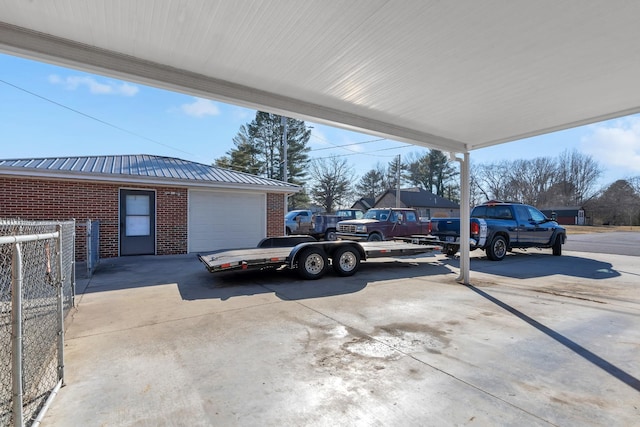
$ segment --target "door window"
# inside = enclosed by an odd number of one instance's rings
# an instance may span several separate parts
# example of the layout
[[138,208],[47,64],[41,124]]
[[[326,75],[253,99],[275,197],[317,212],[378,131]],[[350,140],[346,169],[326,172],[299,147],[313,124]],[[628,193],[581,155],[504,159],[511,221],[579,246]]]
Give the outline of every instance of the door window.
[[150,213],[150,201],[148,195],[132,195],[130,194],[126,196],[126,215],[125,224],[126,236],[146,236],[150,235],[150,226],[151,222]]

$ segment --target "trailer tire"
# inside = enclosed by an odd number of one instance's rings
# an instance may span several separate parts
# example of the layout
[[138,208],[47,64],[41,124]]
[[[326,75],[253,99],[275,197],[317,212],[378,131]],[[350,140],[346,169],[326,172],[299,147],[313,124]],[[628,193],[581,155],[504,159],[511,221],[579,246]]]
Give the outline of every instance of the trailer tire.
[[324,275],[328,265],[328,259],[324,251],[319,248],[311,247],[302,251],[298,257],[297,268],[298,273],[303,279],[313,280],[318,279]]
[[359,268],[360,262],[360,255],[358,250],[351,246],[346,246],[337,249],[334,253],[332,259],[332,267],[337,275],[345,277],[355,274]]
[[443,252],[448,256],[455,256],[459,249],[458,245],[445,245],[443,249]]

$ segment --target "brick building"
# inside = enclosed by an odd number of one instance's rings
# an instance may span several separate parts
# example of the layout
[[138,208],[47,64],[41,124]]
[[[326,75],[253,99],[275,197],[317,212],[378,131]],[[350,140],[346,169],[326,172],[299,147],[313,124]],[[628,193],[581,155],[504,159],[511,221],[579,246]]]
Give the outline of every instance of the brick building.
[[203,252],[226,248],[255,246],[262,237],[284,235],[285,196],[301,190],[298,186],[275,180],[174,158],[146,155],[111,156],[0,160],[0,218],[16,218],[28,220],[64,220],[73,219],[77,220],[76,258],[83,261],[85,252],[82,224],[88,219],[100,221],[100,256],[104,258],[128,255],[154,254],[159,255]]

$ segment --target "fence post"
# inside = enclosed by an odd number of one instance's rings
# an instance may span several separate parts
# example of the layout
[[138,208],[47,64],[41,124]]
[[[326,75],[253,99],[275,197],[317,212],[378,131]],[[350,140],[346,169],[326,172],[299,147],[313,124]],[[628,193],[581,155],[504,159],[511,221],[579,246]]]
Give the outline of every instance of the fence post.
[[65,278],[63,276],[63,271],[62,267],[63,263],[62,242],[63,235],[62,230],[62,225],[58,224],[56,228],[58,232],[58,238],[56,239],[57,267],[57,281],[56,285],[57,289],[58,327],[58,380],[62,381],[62,385],[64,385],[64,293],[63,291]]
[[23,339],[22,330],[22,282],[23,278],[22,265],[22,255],[20,243],[15,242],[13,246],[12,259],[12,280],[11,301],[12,305],[11,312],[12,316],[11,320],[12,326],[12,366],[13,422],[13,427],[23,427],[23,394],[22,343]]

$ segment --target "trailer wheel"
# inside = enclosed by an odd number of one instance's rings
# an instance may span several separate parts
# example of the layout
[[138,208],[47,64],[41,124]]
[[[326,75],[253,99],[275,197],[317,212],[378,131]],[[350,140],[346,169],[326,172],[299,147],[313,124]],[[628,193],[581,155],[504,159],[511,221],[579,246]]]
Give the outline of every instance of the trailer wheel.
[[332,266],[337,275],[345,277],[350,276],[356,273],[359,268],[360,262],[360,255],[357,249],[349,246],[345,246],[336,250],[332,258]]
[[445,245],[443,249],[444,253],[448,256],[456,256],[454,255],[458,252],[459,248],[457,245]]
[[310,280],[320,279],[325,272],[328,265],[328,258],[322,249],[311,247],[301,252],[298,258],[297,269],[298,273],[302,278]]

